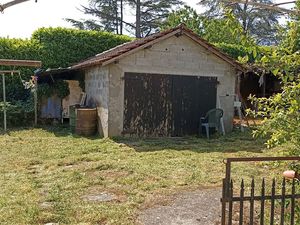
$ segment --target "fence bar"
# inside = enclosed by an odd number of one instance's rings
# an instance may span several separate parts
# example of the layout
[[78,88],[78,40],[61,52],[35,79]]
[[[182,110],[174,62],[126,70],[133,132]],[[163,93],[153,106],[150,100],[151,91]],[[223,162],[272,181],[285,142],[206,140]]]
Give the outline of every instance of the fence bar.
[[251,193],[250,208],[250,225],[253,225],[254,223],[254,193],[255,195],[254,191],[255,187],[254,179],[253,177],[251,184]]
[[[233,207],[233,203],[230,199],[229,202],[229,210],[228,221],[228,225],[232,225],[232,221]],[[232,199],[233,193],[233,182],[231,179],[229,194],[230,192],[230,196]]]
[[291,225],[294,225],[295,223],[294,219],[295,215],[295,179],[293,179],[292,186],[292,191],[291,206]]
[[[270,225],[274,225],[274,215],[275,203],[275,199],[273,198],[271,198],[271,205],[270,220]],[[271,196],[274,197],[275,195],[275,188],[276,184],[275,179],[273,179],[272,186],[272,191]]]
[[243,200],[244,196],[244,181],[242,178],[240,193],[240,210],[239,221],[239,225],[243,225],[243,210],[244,206],[243,202],[244,204],[244,198]]
[[300,157],[299,156],[296,156],[292,157],[259,157],[243,158],[230,158],[226,159],[226,162],[252,162],[269,161],[299,161],[300,159]]
[[[270,196],[267,195],[263,198],[266,200],[271,200],[273,198],[276,200],[281,200],[282,196],[280,195],[276,195],[276,193],[273,197],[272,195]],[[260,201],[262,200],[262,196],[255,196],[253,197],[255,201]],[[245,196],[243,197],[244,201],[249,201],[251,200],[251,196]],[[234,202],[238,202],[240,201],[240,197],[233,197],[232,200]],[[295,199],[296,199],[300,198],[300,194],[295,194]],[[285,197],[291,199],[292,197],[292,195],[288,194],[290,195],[285,195]]]
[[265,181],[264,177],[262,181],[261,196],[262,196],[261,200],[261,204],[260,219],[260,225],[264,225],[264,220],[265,204]]
[[227,183],[226,179],[223,179],[223,186],[222,197],[221,202],[222,200],[222,216],[221,225],[226,225],[226,204],[227,200],[225,194],[226,196],[226,181]]
[[284,225],[284,221],[285,217],[284,213],[285,209],[285,197],[286,185],[286,181],[284,177],[282,184],[282,191],[281,206],[281,212],[280,221],[280,225]]
[[[222,216],[221,225],[232,225],[233,221],[232,220],[235,203],[239,203],[239,225],[243,225],[245,221],[244,202],[249,202],[250,204],[249,213],[249,222],[247,218],[247,224],[252,225],[256,224],[255,217],[256,219],[256,213],[255,206],[260,203],[260,218],[257,224],[266,225],[266,202],[270,203],[270,216],[270,223],[267,224],[273,225],[277,224],[284,225],[286,217],[285,218],[285,213],[287,213],[286,206],[287,200],[291,199],[290,209],[288,210],[290,214],[289,220],[291,225],[295,225],[295,217],[296,199],[300,199],[300,193],[296,193],[295,180],[293,180],[292,187],[292,194],[286,194],[286,180],[283,179],[281,190],[281,193],[276,194],[276,179],[272,180],[271,194],[266,194],[266,180],[263,178],[260,195],[255,195],[255,180],[252,178],[251,189],[251,194],[245,196],[245,183],[242,178],[240,189],[240,196],[233,196],[233,181],[231,178],[231,162],[240,162],[285,161],[300,161],[300,156],[294,157],[263,157],[241,158],[229,158],[224,161],[226,165],[226,176],[223,180],[223,189],[221,203],[222,201]],[[277,201],[280,202],[277,208]]]

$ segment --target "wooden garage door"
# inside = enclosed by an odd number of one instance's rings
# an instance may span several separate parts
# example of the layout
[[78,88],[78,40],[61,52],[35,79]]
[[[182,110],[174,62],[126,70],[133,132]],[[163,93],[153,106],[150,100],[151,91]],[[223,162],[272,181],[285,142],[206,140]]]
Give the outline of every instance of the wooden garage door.
[[142,136],[175,136],[194,135],[198,133],[199,119],[209,110],[216,107],[217,78],[198,77],[171,75],[147,74],[125,73],[124,120],[124,133],[133,133]]

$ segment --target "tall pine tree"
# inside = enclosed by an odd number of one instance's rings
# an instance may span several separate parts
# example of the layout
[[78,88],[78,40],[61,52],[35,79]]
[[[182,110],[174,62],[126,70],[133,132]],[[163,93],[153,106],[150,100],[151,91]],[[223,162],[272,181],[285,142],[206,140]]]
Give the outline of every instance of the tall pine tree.
[[136,13],[136,19],[134,24],[136,37],[144,37],[158,30],[164,19],[166,19],[174,7],[178,6],[183,5],[183,1],[179,0],[127,0],[132,9],[135,9]]
[[[76,27],[80,29],[98,30],[100,29],[109,31],[114,32],[118,34],[122,34],[125,26],[130,33],[134,33],[137,38],[144,37],[158,30],[163,20],[167,18],[169,14],[175,7],[183,4],[182,0],[89,0],[89,6],[83,6],[82,10],[85,14],[93,16],[96,19],[82,20],[80,21],[72,19],[65,19],[70,22]],[[131,13],[135,15],[135,19],[133,23],[127,22],[123,19],[123,14],[124,8],[129,9]]]
[[[277,28],[279,24],[278,20],[280,15],[278,12],[255,6],[245,3],[244,4],[238,3],[226,3],[222,0],[213,0],[215,1],[207,0],[200,0],[199,4],[207,8],[205,15],[210,17],[219,18],[223,16],[224,10],[224,6],[230,8],[235,16],[240,22],[245,33],[248,33],[256,39],[258,43],[263,44],[273,44],[277,42],[276,35]],[[255,2],[272,5],[275,2],[272,0],[252,0]]]
[[71,18],[66,19],[68,22],[72,23],[74,27],[81,29],[94,30],[104,30],[118,34],[123,34],[123,25],[124,23],[123,18],[123,14],[124,0],[89,0],[89,6],[82,6],[82,11],[84,14],[93,16],[94,19],[81,20],[69,19]]

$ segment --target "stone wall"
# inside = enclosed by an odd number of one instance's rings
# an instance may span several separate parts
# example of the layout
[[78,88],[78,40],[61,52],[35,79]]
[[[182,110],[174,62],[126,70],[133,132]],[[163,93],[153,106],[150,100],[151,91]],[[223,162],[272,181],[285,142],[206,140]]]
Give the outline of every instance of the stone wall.
[[100,135],[106,137],[108,136],[108,119],[109,105],[108,107],[109,101],[109,67],[101,67],[93,67],[85,71],[85,88],[87,95],[87,105],[91,107],[97,107],[98,119],[98,130]]

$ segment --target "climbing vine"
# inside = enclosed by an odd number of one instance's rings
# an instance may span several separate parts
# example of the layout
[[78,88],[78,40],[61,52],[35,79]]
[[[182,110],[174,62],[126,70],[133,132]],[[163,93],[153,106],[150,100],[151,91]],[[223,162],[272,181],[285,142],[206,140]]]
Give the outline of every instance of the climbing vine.
[[38,96],[41,98],[47,98],[52,96],[55,95],[62,99],[68,96],[70,93],[69,87],[67,82],[62,80],[58,80],[53,83],[45,83],[38,85]]

